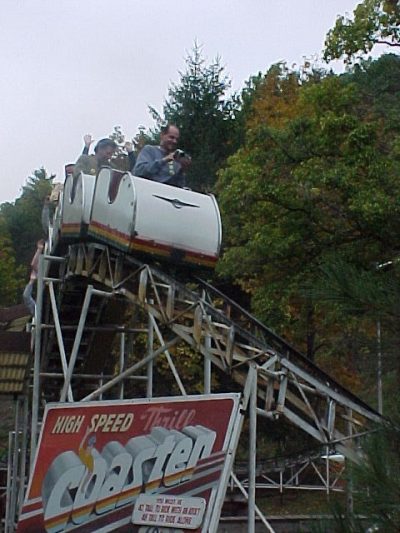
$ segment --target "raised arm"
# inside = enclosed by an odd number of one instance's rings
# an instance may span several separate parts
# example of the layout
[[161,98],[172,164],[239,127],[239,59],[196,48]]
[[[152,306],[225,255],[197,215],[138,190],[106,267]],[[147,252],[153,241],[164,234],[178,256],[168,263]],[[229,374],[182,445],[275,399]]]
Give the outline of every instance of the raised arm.
[[89,134],[85,134],[83,138],[84,142],[84,147],[82,153],[84,155],[88,155],[90,147],[93,141],[92,136]]

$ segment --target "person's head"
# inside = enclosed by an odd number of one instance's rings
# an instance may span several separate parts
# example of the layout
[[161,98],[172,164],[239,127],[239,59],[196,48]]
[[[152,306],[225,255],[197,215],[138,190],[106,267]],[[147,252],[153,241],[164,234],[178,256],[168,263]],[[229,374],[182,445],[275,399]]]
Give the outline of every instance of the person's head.
[[178,127],[172,124],[168,124],[162,128],[161,127],[160,146],[168,153],[173,152],[177,147],[179,139],[180,133]]
[[117,147],[116,143],[108,138],[99,140],[94,149],[95,156],[99,164],[105,163],[109,162],[115,151]]
[[64,168],[65,170],[65,177],[67,177],[69,175],[73,175],[75,164],[73,163],[68,163],[70,164],[66,164]]

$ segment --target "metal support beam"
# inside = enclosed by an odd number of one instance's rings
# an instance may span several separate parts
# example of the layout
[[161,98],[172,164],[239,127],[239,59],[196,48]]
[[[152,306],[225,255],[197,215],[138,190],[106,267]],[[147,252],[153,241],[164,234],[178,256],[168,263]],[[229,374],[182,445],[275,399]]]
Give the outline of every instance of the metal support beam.
[[[205,356],[204,357],[204,394],[210,394],[211,392],[211,361],[209,357]],[[208,334],[205,338],[204,342],[206,350],[206,351],[210,351],[211,347],[211,338]]]
[[20,454],[20,479],[18,497],[18,512],[22,509],[25,487],[26,468],[27,468],[26,460],[28,437],[28,432],[24,430],[29,426],[29,413],[28,409],[29,405],[28,397],[25,395],[22,400],[23,402],[23,412],[22,435],[22,440]]
[[180,340],[179,337],[175,337],[175,338],[167,342],[161,346],[155,351],[151,354],[147,356],[139,362],[127,369],[120,375],[109,381],[95,391],[83,398],[81,401],[89,401],[94,399],[104,392],[120,382],[121,379],[124,379],[140,368],[146,365],[149,361],[153,360],[166,350],[176,344]]
[[9,462],[11,459],[11,473],[10,496],[8,503],[10,509],[9,512],[9,518],[10,526],[14,525],[17,509],[17,483],[19,476],[19,455],[20,443],[19,445],[20,435],[19,427],[20,425],[20,402],[18,399],[15,407],[16,413],[14,430],[12,433],[12,446],[9,450]]
[[[147,390],[146,395],[149,399],[153,397],[153,375],[154,359],[150,359],[147,364],[146,370],[147,372]],[[150,312],[148,312],[148,326],[147,349],[147,355],[149,356],[153,353],[154,347],[154,330]]]
[[43,292],[44,288],[43,281],[45,266],[44,257],[42,254],[39,258],[37,285],[37,291],[35,313],[34,349],[34,367],[33,378],[32,401],[31,434],[30,461],[32,467],[37,444],[37,436],[39,416],[40,377],[41,355],[42,312],[43,300]]
[[[255,512],[270,533],[275,533],[275,531],[266,519],[265,516],[258,507],[259,506],[255,505]],[[246,497],[244,498],[248,498],[248,494],[243,486],[240,482],[239,480],[233,472],[231,476],[235,485],[239,488],[240,492]]]
[[91,284],[87,288],[83,304],[79,322],[76,333],[72,350],[66,375],[63,388],[60,397],[60,402],[65,402],[67,394],[68,388],[70,385],[71,379],[74,369],[84,328],[92,296],[95,295],[103,297],[110,297],[114,294],[107,292],[95,290]]
[[[68,370],[68,364],[65,351],[61,328],[61,324],[60,324],[57,306],[54,289],[53,283],[51,281],[49,284],[49,291],[52,310],[56,333],[61,362],[64,376],[64,380],[66,379]],[[73,403],[73,397],[71,385],[69,383],[68,390],[68,401]]]
[[[43,346],[41,341],[42,329],[54,329],[58,342],[64,381],[60,401],[73,400],[71,382],[77,376],[75,367],[84,332],[120,331],[119,376],[103,376],[104,381],[96,390],[86,396],[83,401],[97,400],[109,389],[118,385],[117,394],[122,399],[126,394],[125,379],[146,379],[147,397],[152,397],[157,385],[153,381],[153,363],[164,352],[181,394],[187,394],[176,364],[174,352],[169,353],[169,348],[181,342],[203,355],[203,384],[205,394],[211,393],[211,375],[212,365],[225,372],[243,388],[242,412],[248,408],[249,418],[249,468],[248,493],[236,478],[239,489],[249,499],[248,532],[254,533],[256,514],[269,531],[273,531],[256,504],[256,463],[257,415],[277,420],[281,415],[325,445],[340,442],[346,449],[347,456],[353,450],[343,442],[351,436],[353,423],[344,429],[343,422],[345,409],[353,409],[351,420],[360,424],[363,429],[370,420],[379,420],[379,416],[363,402],[329,378],[325,374],[247,313],[220,293],[201,289],[201,282],[194,291],[195,277],[186,286],[153,267],[142,264],[134,258],[110,251],[106,246],[82,244],[71,247],[71,260],[67,269],[68,282],[57,285],[60,291],[86,290],[79,318],[74,314],[70,324],[63,328],[57,314],[57,305],[63,305],[56,302],[53,284],[61,281],[54,278],[44,278],[43,262],[38,288],[35,332],[35,354],[32,405],[32,429],[31,460],[33,460],[37,440],[40,376],[56,375],[49,372],[40,373]],[[115,295],[115,288],[131,305],[138,323],[128,331],[142,331],[147,333],[147,347],[145,357],[126,369],[126,324],[114,325],[102,324],[103,315],[98,311],[98,322],[87,324],[93,294],[107,299]],[[50,299],[53,308],[54,324],[42,324],[42,313],[44,284],[49,285]],[[68,365],[61,335],[75,328],[75,336]],[[289,484],[281,470],[275,485],[282,490]],[[325,464],[327,483],[323,488],[330,491],[329,458]],[[107,292],[95,290],[91,284],[93,280],[102,283]],[[301,472],[300,468],[295,474],[290,486],[296,488]],[[176,336],[172,340],[164,341],[170,333]],[[140,368],[144,375],[133,376]],[[70,300],[66,297],[65,305],[67,312]],[[218,490],[218,498],[223,498],[222,492]],[[260,398],[260,410],[256,405]]]
[[9,452],[7,464],[7,479],[6,502],[5,527],[5,533],[12,533],[13,525],[12,507],[11,503],[12,499],[12,480],[13,476],[12,467],[12,461],[13,439],[13,432],[9,432],[8,447]]
[[[125,366],[125,334],[124,332],[120,334],[120,353],[119,366],[119,370],[120,374],[122,374],[124,370]],[[120,399],[124,399],[124,382],[125,381],[121,380],[119,394]]]
[[[172,372],[181,394],[185,397],[187,394],[178,372],[173,361],[168,349],[167,348],[164,352],[168,362],[170,368]],[[158,339],[161,344],[165,344],[161,332],[153,315],[149,314],[150,318],[153,327]]]
[[252,382],[249,405],[249,418],[250,422],[249,427],[249,480],[248,503],[248,533],[255,533],[255,509],[256,505],[255,501],[256,493],[256,455],[257,449],[256,445],[257,437],[257,371],[255,365],[251,364],[249,368],[249,375]]

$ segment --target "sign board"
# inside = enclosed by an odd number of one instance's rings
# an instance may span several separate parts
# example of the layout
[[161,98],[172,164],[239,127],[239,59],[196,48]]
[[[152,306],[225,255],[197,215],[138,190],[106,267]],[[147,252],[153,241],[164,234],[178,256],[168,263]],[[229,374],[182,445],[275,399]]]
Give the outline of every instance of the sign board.
[[132,519],[132,523],[151,526],[172,527],[178,527],[197,530],[201,525],[205,510],[206,502],[204,498],[165,496],[141,494],[135,503]]
[[58,404],[47,405],[26,497],[18,524],[17,533],[56,533],[65,531],[94,532],[182,532],[207,531],[210,523],[220,511],[223,499],[216,494],[220,485],[226,485],[240,428],[239,394],[224,394],[173,398]]

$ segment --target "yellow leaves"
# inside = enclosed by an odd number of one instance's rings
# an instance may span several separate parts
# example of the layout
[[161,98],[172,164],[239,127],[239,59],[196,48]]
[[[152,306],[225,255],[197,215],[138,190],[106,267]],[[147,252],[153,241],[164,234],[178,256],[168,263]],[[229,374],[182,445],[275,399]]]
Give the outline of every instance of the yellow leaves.
[[284,64],[279,64],[271,67],[258,89],[256,98],[253,104],[253,112],[251,116],[248,120],[247,127],[250,129],[263,122],[272,127],[282,127],[290,120],[297,116],[299,112],[297,104],[299,93],[300,83],[298,74],[289,72]]

